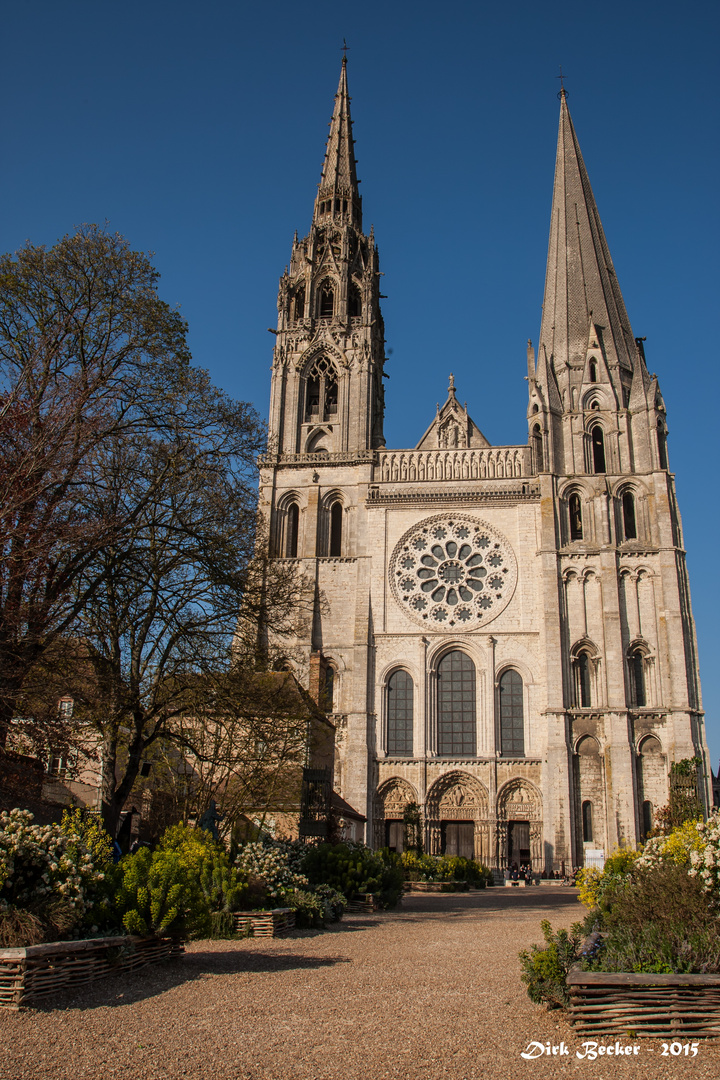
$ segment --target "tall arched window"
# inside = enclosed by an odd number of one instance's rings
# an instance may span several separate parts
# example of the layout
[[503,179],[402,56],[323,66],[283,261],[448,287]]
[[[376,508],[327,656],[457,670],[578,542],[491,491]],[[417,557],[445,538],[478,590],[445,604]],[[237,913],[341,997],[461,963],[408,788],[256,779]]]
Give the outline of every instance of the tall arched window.
[[413,752],[413,680],[406,671],[397,670],[389,677],[387,688],[387,722],[388,726],[387,745],[388,754],[392,755],[411,756]]
[[337,372],[333,363],[330,359],[324,356],[319,356],[314,362],[305,376],[305,422],[321,422],[329,419],[337,414],[338,390]]
[[652,832],[653,826],[653,803],[649,800],[644,800],[642,804],[642,837],[645,838]]
[[297,558],[298,550],[299,520],[299,507],[297,503],[293,503],[287,508],[286,529],[286,546],[285,555],[289,558]]
[[330,511],[330,531],[329,554],[331,556],[339,557],[342,553],[342,541],[343,509],[342,505],[339,501],[335,501],[332,505]]
[[647,703],[645,680],[645,659],[643,654],[639,649],[635,649],[631,654],[630,659],[630,670],[632,686],[632,693],[633,703],[637,706],[644,707]]
[[321,694],[321,706],[324,711],[330,713],[334,711],[335,685],[335,670],[329,663],[325,668],[323,686]]
[[571,541],[583,539],[582,510],[581,501],[577,492],[570,495],[569,504],[570,530],[570,537]]
[[659,459],[660,469],[668,469],[667,447],[666,440],[666,434],[662,420],[658,420],[657,427],[657,436]]
[[544,466],[543,443],[542,432],[539,424],[535,424],[532,433],[532,446],[536,474],[544,471]]
[[350,318],[360,317],[362,313],[362,303],[360,290],[356,284],[351,283],[348,295],[348,314]]
[[294,302],[294,317],[296,321],[304,319],[305,305],[305,288],[301,286],[296,292]]
[[592,803],[588,800],[582,802],[582,818],[583,842],[593,842],[593,824]]
[[437,687],[438,717],[438,754],[451,756],[475,756],[476,750],[475,666],[466,653],[456,650],[445,655],[438,666]]
[[591,361],[589,367],[589,376],[590,382],[595,383],[597,382],[597,367],[595,361]]
[[523,681],[519,673],[513,670],[508,670],[503,673],[499,681],[500,750],[502,754],[517,755],[524,755]]
[[589,655],[585,652],[580,652],[577,656],[574,663],[576,680],[575,693],[575,697],[576,705],[583,708],[591,706],[591,693],[590,660]]
[[318,312],[320,318],[332,318],[334,314],[334,292],[330,281],[324,281],[320,289]]
[[591,431],[592,458],[593,460],[593,471],[596,473],[606,473],[606,463],[604,441],[604,434],[600,425],[595,425]]
[[635,500],[632,492],[626,491],[622,497],[623,531],[623,535],[625,540],[637,538],[636,516],[635,509]]

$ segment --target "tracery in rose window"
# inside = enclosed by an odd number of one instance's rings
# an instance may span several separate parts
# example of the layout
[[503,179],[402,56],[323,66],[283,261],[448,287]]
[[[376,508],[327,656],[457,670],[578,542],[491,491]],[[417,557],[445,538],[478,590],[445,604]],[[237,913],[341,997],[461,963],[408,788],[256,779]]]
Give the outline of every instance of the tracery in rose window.
[[392,555],[389,570],[390,581],[396,600],[414,620],[428,626],[473,629],[494,619],[508,603],[514,591],[517,578],[517,567],[514,554],[507,539],[495,529],[483,522],[465,515],[446,514],[431,518],[417,524],[401,538]]

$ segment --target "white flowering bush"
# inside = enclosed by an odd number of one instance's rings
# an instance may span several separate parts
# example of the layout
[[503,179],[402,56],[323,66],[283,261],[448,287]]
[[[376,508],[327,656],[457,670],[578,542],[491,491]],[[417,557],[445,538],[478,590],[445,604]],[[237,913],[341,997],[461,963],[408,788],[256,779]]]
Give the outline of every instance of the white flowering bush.
[[76,913],[78,923],[93,901],[97,888],[104,878],[104,871],[96,864],[92,853],[83,842],[79,835],[67,832],[59,825],[34,825],[32,814],[26,810],[15,809],[0,813],[0,912],[9,908],[31,909],[42,915],[43,907],[58,901]]
[[245,844],[237,856],[235,862],[236,867],[250,878],[258,878],[263,882],[270,898],[277,900],[296,889],[308,890],[308,879],[300,870],[302,855],[295,844],[278,841],[257,841]]
[[699,879],[705,892],[713,894],[720,901],[720,816],[715,812],[706,823],[698,822],[696,828],[702,842],[690,854],[690,864],[689,875]]
[[647,840],[634,865],[639,869],[652,870],[664,864],[670,863],[690,869],[693,855],[699,853],[706,847],[706,824],[701,820],[687,821],[672,829],[669,834],[652,837]]

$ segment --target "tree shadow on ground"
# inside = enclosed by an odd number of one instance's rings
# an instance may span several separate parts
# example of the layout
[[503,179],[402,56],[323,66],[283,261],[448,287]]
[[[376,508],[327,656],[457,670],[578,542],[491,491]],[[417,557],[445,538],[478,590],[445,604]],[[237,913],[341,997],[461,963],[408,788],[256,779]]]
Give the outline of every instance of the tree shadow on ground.
[[221,951],[195,951],[186,953],[184,957],[104,979],[82,986],[67,989],[32,1003],[30,1007],[37,1012],[49,1012],[63,1010],[84,1011],[130,1005],[169,992],[176,986],[208,977],[237,974],[272,973],[323,968],[352,962],[349,958],[341,956],[321,957],[289,953],[226,949]]

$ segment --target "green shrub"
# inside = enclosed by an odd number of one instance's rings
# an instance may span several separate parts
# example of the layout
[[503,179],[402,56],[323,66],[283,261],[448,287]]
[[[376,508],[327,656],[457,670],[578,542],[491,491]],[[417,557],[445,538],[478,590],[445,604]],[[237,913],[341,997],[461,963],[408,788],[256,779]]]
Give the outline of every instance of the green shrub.
[[720,934],[717,926],[696,927],[690,929],[681,923],[672,924],[653,922],[639,929],[619,926],[609,933],[595,957],[582,963],[583,970],[599,970],[609,972],[700,974],[712,974],[720,971]]
[[317,896],[323,905],[324,909],[324,918],[326,922],[335,922],[340,920],[347,907],[348,902],[345,896],[340,892],[329,885],[324,884],[313,887],[313,891]]
[[287,905],[295,909],[295,919],[297,928],[320,928],[324,925],[325,911],[325,906],[319,895],[313,891],[297,889],[287,896]]
[[554,934],[549,921],[543,920],[541,927],[545,941],[545,948],[532,944],[530,951],[524,950],[519,954],[522,968],[521,979],[528,987],[528,995],[534,1003],[545,1003],[548,1008],[564,1008],[570,1003],[566,979],[571,966],[580,958],[585,931],[582,925],[576,922],[569,931],[563,929]]
[[400,857],[405,880],[412,881],[427,881],[435,879],[438,861],[435,857],[425,854],[418,855],[413,851],[404,851]]
[[309,849],[303,861],[304,872],[311,885],[328,885],[340,892],[349,900],[359,893],[373,893],[383,907],[391,907],[396,904],[402,890],[403,876],[402,866],[396,853],[387,853],[386,858],[361,844],[347,842],[336,844],[322,844]]
[[113,902],[118,919],[128,933],[142,936],[157,933],[190,933],[195,923],[199,923],[203,929],[207,928],[208,911],[203,901],[197,880],[176,851],[157,851],[152,854],[148,848],[142,848],[134,854],[124,857],[119,864],[121,877]]

